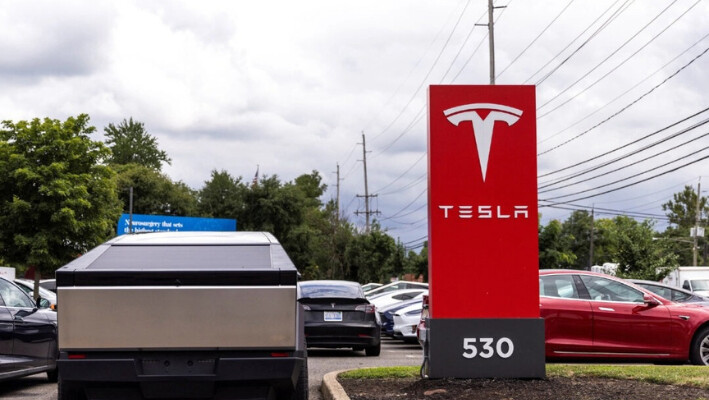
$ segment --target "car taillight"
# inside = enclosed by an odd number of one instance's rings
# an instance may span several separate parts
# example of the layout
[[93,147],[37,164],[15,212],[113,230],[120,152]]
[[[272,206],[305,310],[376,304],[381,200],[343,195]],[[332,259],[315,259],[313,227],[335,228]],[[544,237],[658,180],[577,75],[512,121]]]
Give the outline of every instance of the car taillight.
[[428,308],[429,304],[429,295],[423,295],[422,298],[422,304],[423,308]]
[[86,355],[84,354],[83,354],[72,353],[68,354],[68,359],[86,359]]
[[364,305],[359,305],[354,309],[357,311],[362,311],[368,314],[371,313],[375,313],[376,309],[375,305],[370,304],[366,304]]

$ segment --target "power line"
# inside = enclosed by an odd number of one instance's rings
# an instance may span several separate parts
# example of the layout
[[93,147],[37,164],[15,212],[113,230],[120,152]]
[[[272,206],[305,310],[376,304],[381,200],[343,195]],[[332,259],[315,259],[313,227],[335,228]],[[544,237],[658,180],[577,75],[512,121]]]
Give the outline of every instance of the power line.
[[[660,72],[709,36],[709,34],[705,34],[702,38],[687,48],[661,67],[641,80],[631,87],[602,106],[594,109],[594,111],[570,125],[539,141],[539,143],[543,143],[555,137],[589,118],[599,112],[606,107],[621,98],[656,74]],[[600,123],[585,131],[570,140],[573,140],[585,134],[611,119],[627,109],[639,101],[644,96],[642,96],[623,108],[618,112],[614,114]],[[685,68],[690,65],[700,57],[706,53],[706,49],[703,53],[696,57],[652,89],[652,90],[646,93],[646,95],[650,93],[676,75]],[[539,154],[544,154],[549,151],[546,151]]]
[[575,55],[582,49],[594,38],[609,25],[631,5],[634,0],[626,0],[595,32],[578,47],[568,56],[542,78],[534,84],[538,86],[554,74],[560,68],[565,64]]
[[[568,202],[574,202],[591,198],[610,193],[636,185],[656,178],[678,170],[697,163],[706,159],[709,159],[709,155],[703,157],[696,160],[691,161],[679,166],[669,170],[665,171],[644,179],[616,188],[612,189],[599,193],[591,195],[570,200]],[[556,204],[566,204],[567,202],[557,202]],[[547,199],[543,199],[543,201],[552,201]]]
[[[551,102],[566,92],[587,77],[603,64],[616,54],[646,29],[679,0],[673,0],[673,1],[639,30],[613,51],[605,58],[598,63],[587,72],[581,75],[578,79],[537,108],[538,111],[543,108]],[[549,113],[547,113],[537,117],[540,118]],[[670,26],[675,23],[673,22]]]
[[[410,171],[422,160],[426,157],[427,153],[428,152],[424,152],[409,168],[396,178],[392,181],[388,183],[385,187],[390,187],[409,172]],[[376,192],[381,192],[382,189],[375,191]]]
[[649,134],[624,145],[613,149],[599,155],[587,159],[569,166],[537,176],[540,178],[556,174],[569,169],[582,165],[610,154],[614,153],[623,149],[660,133],[671,128],[676,126],[693,118],[709,110],[709,107],[704,109],[685,118],[675,122],[667,126]]
[[[669,136],[626,154],[593,167],[586,170],[551,183],[545,184],[539,187],[539,189],[544,189],[597,170],[622,160],[626,160],[630,157],[666,142],[697,128],[709,122],[709,118],[673,134]],[[628,164],[626,164],[614,170],[606,172],[584,180],[575,182],[559,187],[541,191],[538,193],[544,193],[557,190],[574,185],[587,182],[596,178],[601,177],[638,164],[647,160],[669,152],[678,148],[684,146],[708,135],[709,132],[698,137],[679,144],[673,147],[654,154],[641,160]]]
[[[553,197],[546,200],[554,200],[566,197],[568,197],[596,190],[616,184],[639,176],[648,173],[677,162],[681,161],[681,159],[676,159],[646,170],[639,173],[625,177],[609,183],[598,186],[594,188],[584,190],[571,194],[562,195]],[[690,155],[696,155],[708,149],[709,149],[709,145],[695,152],[688,154],[682,157],[692,156]],[[630,164],[635,165],[636,163]],[[706,136],[707,134],[703,135]]]
[[556,54],[548,61],[528,78],[522,84],[526,84],[530,81],[545,68],[561,55],[564,52],[593,26],[607,13],[621,0],[617,0],[612,4],[600,15],[590,24],[578,35],[573,39],[561,50]]
[[498,74],[497,74],[496,78],[498,78],[516,62],[536,41],[554,24],[557,20],[569,7],[575,0],[570,0],[566,5],[553,19],[525,48]]
[[[538,117],[541,118],[557,110],[582,94],[610,75],[645,48],[672,26],[681,18],[685,15],[702,0],[698,0],[693,4],[687,10],[673,21],[666,27],[624,60],[580,92],[560,104],[551,110]],[[579,78],[572,86],[578,82],[584,78]],[[545,105],[549,103],[548,101]]]

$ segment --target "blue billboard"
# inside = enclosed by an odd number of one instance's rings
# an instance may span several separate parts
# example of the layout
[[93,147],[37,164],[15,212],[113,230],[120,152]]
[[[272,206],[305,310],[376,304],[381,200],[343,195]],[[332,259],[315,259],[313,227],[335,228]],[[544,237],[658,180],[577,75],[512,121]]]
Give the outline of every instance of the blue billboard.
[[[236,219],[231,219],[169,216],[155,215],[132,214],[132,233],[149,232],[186,231],[236,231]],[[118,222],[117,235],[127,234],[131,232],[130,225],[130,214],[122,214]]]

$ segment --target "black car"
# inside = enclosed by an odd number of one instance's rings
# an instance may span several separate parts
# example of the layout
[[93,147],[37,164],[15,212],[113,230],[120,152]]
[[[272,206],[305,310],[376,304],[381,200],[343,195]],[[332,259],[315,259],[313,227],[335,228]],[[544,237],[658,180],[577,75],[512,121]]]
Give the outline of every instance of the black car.
[[0,277],[0,380],[46,372],[49,380],[53,382],[57,380],[57,373],[56,362],[58,353],[57,346],[57,312],[39,309],[35,301],[15,284]]
[[705,297],[684,289],[652,281],[632,279],[628,279],[628,281],[634,283],[634,284],[650,291],[668,300],[680,303],[689,303],[698,304],[704,306],[709,306],[709,300]]
[[365,350],[367,356],[379,356],[381,349],[380,335],[381,331],[381,323],[375,306],[366,299],[359,283],[355,282],[329,280],[331,281],[306,281],[298,283],[298,300],[305,310],[305,335],[307,346],[312,347],[340,348],[351,347],[355,350]]

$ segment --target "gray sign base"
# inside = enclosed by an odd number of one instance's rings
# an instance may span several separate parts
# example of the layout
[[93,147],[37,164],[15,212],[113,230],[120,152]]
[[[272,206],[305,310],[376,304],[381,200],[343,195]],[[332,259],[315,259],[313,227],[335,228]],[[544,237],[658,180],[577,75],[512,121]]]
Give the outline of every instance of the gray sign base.
[[428,333],[427,356],[428,357],[428,378],[545,378],[545,370],[544,319],[540,318],[528,319],[427,319]]

